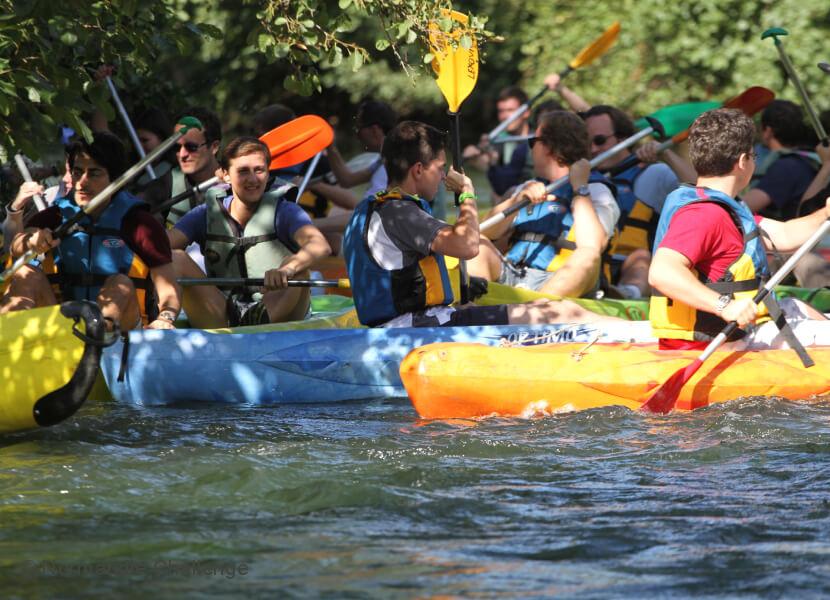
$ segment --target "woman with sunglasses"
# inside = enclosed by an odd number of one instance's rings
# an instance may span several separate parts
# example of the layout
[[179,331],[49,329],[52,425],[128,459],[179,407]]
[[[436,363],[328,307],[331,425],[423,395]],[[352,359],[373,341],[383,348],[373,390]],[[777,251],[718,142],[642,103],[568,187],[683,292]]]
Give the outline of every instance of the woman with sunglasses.
[[[468,263],[468,273],[493,281],[562,296],[578,297],[594,292],[598,286],[601,254],[614,230],[620,212],[614,196],[613,188],[600,174],[591,172],[587,158],[591,154],[585,123],[575,114],[563,111],[554,111],[544,115],[529,142],[537,178],[522,185],[506,200],[493,207],[488,216],[500,213],[528,197],[532,203],[527,209],[520,210],[485,232],[494,240],[505,238],[509,248],[503,257],[489,240],[482,238],[479,255]],[[570,181],[549,196],[545,185],[566,175]]]

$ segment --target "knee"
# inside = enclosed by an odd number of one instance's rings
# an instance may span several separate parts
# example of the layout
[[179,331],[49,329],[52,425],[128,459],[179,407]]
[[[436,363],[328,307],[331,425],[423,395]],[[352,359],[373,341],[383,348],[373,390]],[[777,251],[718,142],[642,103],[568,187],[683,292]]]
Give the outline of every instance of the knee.
[[99,294],[100,299],[112,301],[119,297],[128,297],[134,295],[135,287],[131,279],[127,276],[123,274],[116,274],[108,277],[104,283]]

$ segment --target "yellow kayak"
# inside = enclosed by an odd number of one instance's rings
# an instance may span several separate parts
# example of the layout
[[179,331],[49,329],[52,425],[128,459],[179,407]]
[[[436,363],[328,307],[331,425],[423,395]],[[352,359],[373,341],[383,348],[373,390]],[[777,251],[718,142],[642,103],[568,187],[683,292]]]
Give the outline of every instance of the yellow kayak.
[[[661,351],[651,344],[554,344],[530,347],[488,347],[478,344],[443,343],[428,345],[412,351],[400,365],[401,378],[416,410],[423,418],[465,418],[489,416],[527,416],[616,405],[636,409],[668,378],[700,355],[700,351]],[[704,363],[682,390],[675,409],[689,410],[741,397],[754,396],[773,396],[796,400],[805,400],[830,393],[830,347],[807,347],[816,364],[805,369],[793,350],[718,351]]]
[[10,432],[56,424],[74,414],[88,396],[96,377],[105,331],[104,321],[97,305],[87,302],[67,302],[60,305],[9,313],[0,316],[0,380],[2,384],[2,396],[0,400],[0,432]]

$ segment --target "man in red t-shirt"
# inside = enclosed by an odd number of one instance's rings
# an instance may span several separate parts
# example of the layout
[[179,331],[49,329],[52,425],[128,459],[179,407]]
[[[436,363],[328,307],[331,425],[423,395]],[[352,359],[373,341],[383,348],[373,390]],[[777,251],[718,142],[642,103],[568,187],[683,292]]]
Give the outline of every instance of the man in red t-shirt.
[[[71,213],[83,208],[125,170],[124,150],[119,140],[110,134],[98,133],[90,145],[83,141],[74,143],[68,150],[73,190],[72,198],[57,199],[54,205],[32,217],[23,232],[17,234],[11,242],[11,255],[16,258],[31,250],[57,259],[57,280],[61,287],[62,300],[89,298],[97,300],[105,317],[129,329],[144,319],[149,328],[160,329],[172,328],[181,306],[172,263],[172,253],[164,227],[153,218],[144,204],[125,192],[119,192],[79,224],[85,228],[63,237],[63,246],[55,251],[61,241],[52,238],[52,231],[61,225]],[[0,313],[56,304],[57,300],[49,280],[41,269],[26,265],[16,272],[6,293],[0,301]],[[158,303],[154,305],[150,289],[140,294],[148,301],[141,304],[135,288],[140,279],[139,288],[154,288]],[[153,286],[144,286],[147,278]],[[120,211],[117,219],[112,211]]]
[[[755,165],[753,148],[754,126],[750,119],[738,110],[718,109],[703,114],[693,124],[690,131],[690,159],[699,176],[695,187],[683,186],[667,197],[658,227],[655,255],[649,272],[649,283],[664,296],[653,297],[650,320],[663,349],[678,348],[703,348],[728,322],[737,321],[741,329],[755,321],[761,310],[751,299],[757,288],[740,290],[736,283],[730,292],[730,282],[750,282],[768,273],[765,253],[771,241],[780,252],[791,252],[803,244],[830,214],[830,202],[810,215],[784,222],[752,215],[748,207],[735,197],[751,180]],[[807,306],[799,306],[799,312],[810,317],[824,319],[821,314]],[[758,227],[767,235],[744,242],[744,235],[752,233]]]

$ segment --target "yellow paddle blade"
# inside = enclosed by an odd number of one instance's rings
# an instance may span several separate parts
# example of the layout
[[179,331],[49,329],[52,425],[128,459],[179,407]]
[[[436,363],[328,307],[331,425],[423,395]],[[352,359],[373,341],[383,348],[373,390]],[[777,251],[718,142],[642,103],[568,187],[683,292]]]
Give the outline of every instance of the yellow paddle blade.
[[589,64],[607,52],[610,47],[615,43],[620,31],[620,24],[617,20],[603,34],[590,44],[581,50],[579,54],[568,64],[571,69],[575,69]]
[[[436,21],[430,21],[428,32],[430,51],[434,56],[432,66],[437,76],[437,83],[448,104],[450,112],[457,113],[461,104],[469,95],[475,86],[478,76],[478,55],[475,35],[468,29],[468,17],[457,11],[442,11],[445,16],[449,16],[455,24],[451,33],[443,32]],[[468,49],[462,46],[462,39],[465,35],[471,44]]]

